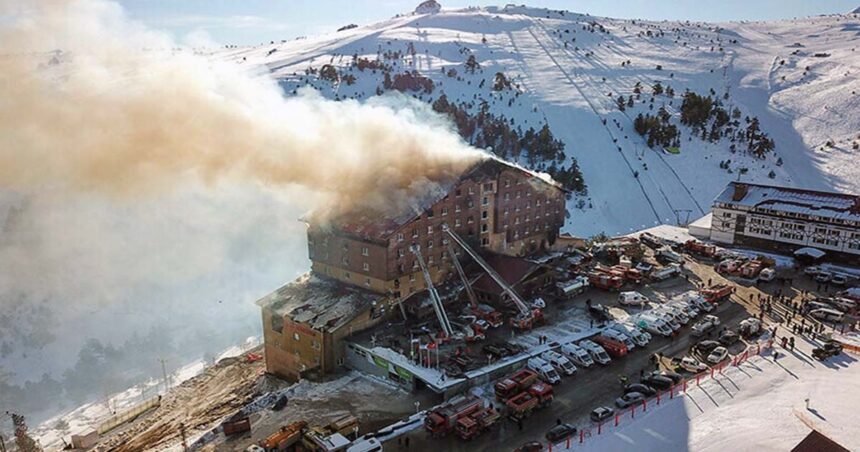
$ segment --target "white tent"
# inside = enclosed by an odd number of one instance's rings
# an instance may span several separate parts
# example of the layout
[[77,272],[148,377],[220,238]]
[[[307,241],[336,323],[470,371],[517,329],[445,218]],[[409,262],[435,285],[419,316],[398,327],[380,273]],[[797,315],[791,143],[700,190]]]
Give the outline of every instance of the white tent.
[[794,255],[798,257],[805,256],[814,259],[820,259],[825,256],[825,252],[816,248],[810,247],[805,247],[799,249],[794,252]]

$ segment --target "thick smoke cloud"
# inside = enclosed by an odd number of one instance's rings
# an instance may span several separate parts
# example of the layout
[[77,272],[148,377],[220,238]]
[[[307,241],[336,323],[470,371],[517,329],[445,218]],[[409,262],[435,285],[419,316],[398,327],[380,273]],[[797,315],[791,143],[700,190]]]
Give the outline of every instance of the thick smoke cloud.
[[204,347],[258,332],[258,314],[250,301],[307,269],[304,226],[296,219],[311,209],[324,214],[359,208],[401,207],[439,181],[483,156],[467,146],[433,113],[404,99],[385,98],[366,103],[325,101],[309,90],[286,100],[275,81],[179,48],[167,36],[130,21],[116,3],[104,0],[0,0],[0,324],[0,383],[39,379],[42,371],[58,374],[75,363],[78,349],[89,337],[116,344],[155,325],[167,330],[164,341],[184,341],[179,353],[202,353]]

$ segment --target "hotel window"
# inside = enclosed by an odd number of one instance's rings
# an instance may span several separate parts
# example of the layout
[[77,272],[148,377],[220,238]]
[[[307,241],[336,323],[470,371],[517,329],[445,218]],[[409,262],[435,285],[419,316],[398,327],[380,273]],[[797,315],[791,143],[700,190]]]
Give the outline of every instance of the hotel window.
[[510,199],[510,193],[505,193],[504,195],[504,199],[505,201],[509,201]]
[[460,189],[456,189],[455,194],[455,196],[460,197],[462,193]]
[[467,219],[467,223],[470,224],[474,223],[474,220],[472,216],[469,216]]
[[368,248],[366,247],[362,247],[361,252],[362,256],[368,256],[369,252]]
[[443,207],[442,210],[442,215],[444,216],[448,215],[448,209],[447,207]]
[[455,221],[455,227],[457,227],[461,226],[461,220],[460,218],[456,218]]
[[487,219],[488,217],[488,211],[484,210],[483,212],[482,210],[482,219]]
[[482,206],[483,204],[485,206],[489,204],[489,198],[486,196],[485,195],[482,199]]
[[300,341],[300,337],[298,333],[293,333],[293,338],[296,342]]
[[522,191],[518,190],[516,192],[516,198],[521,198],[521,192]]
[[431,225],[429,226],[427,226],[427,232],[428,234],[432,234],[433,232],[433,226]]
[[509,209],[505,208],[507,209],[504,209],[503,214],[504,216],[508,216],[509,214]]
[[434,217],[434,213],[433,209],[429,209],[427,212],[427,218],[432,218]]
[[400,248],[398,248],[397,251],[397,255],[400,259],[401,258],[405,255],[405,253],[404,249]]
[[506,187],[510,187],[510,181],[509,179],[505,179],[504,182],[504,186]]
[[455,206],[455,212],[457,213],[461,212],[461,208],[459,204],[458,204],[456,205]]
[[363,270],[366,272],[370,271],[370,267],[369,263],[365,262],[364,262],[362,266]]
[[485,222],[485,224],[482,224],[481,228],[482,232],[488,232],[488,226]]
[[404,234],[402,233],[398,233],[397,236],[397,240],[399,241],[403,241],[404,239]]
[[489,239],[487,238],[483,238],[482,241],[482,246],[489,246]]
[[427,248],[430,249],[434,248],[433,247],[433,240],[428,240],[427,244]]
[[474,194],[474,187],[471,187],[471,185],[468,189],[468,194]]

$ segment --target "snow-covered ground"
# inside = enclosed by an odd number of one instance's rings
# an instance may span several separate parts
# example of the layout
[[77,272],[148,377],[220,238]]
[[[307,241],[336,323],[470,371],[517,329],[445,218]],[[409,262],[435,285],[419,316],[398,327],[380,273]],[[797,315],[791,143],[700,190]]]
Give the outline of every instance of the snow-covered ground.
[[[860,450],[860,436],[856,427],[856,408],[860,391],[860,366],[857,362],[857,355],[844,354],[822,363],[811,357],[812,344],[798,337],[795,350],[791,351],[776,347],[781,357],[774,363],[771,352],[753,358],[736,368],[728,368],[714,379],[704,381],[700,387],[689,388],[685,396],[669,401],[664,399],[659,407],[650,403],[646,412],[638,411],[634,421],[627,414],[618,427],[607,426],[598,436],[595,427],[582,445],[575,441],[574,450],[591,451],[712,451],[745,450],[780,451],[790,450],[814,428],[850,450]],[[566,444],[562,443],[553,450],[565,450]],[[781,327],[779,336],[789,333]]]
[[[742,179],[815,188],[860,192],[860,168],[854,162],[860,152],[851,147],[860,140],[860,115],[853,114],[860,106],[860,55],[854,50],[860,41],[860,16],[849,14],[771,22],[708,24],[704,23],[619,20],[531,7],[449,9],[437,14],[407,15],[341,32],[264,46],[232,48],[214,52],[214,58],[232,61],[279,78],[287,94],[308,84],[332,99],[369,99],[382,87],[382,71],[351,67],[354,58],[378,59],[392,67],[391,75],[414,70],[435,81],[433,93],[406,93],[428,104],[443,94],[453,103],[471,103],[469,111],[474,114],[485,100],[491,113],[503,116],[524,129],[548,123],[554,135],[565,143],[567,155],[578,159],[590,191],[581,208],[572,200],[566,230],[583,237],[600,231],[615,234],[664,223],[686,223],[706,213],[714,196],[745,167]],[[741,152],[732,153],[727,138],[714,143],[690,136],[690,129],[682,126],[681,153],[676,155],[648,148],[631,127],[636,113],[654,113],[662,105],[677,119],[684,90],[707,94],[711,91],[730,108],[738,107],[744,116],[757,116],[776,144],[775,152],[760,161]],[[353,84],[330,82],[305,73],[311,68],[318,70],[327,63],[357,78]],[[644,89],[635,106],[619,112],[614,100],[619,94],[629,96],[638,81]],[[492,91],[495,73],[503,72],[515,87],[510,90]],[[657,82],[675,89],[675,98],[657,94],[651,107],[651,87]],[[468,56],[473,55],[482,68],[471,75],[463,66]],[[729,159],[732,172],[719,168],[719,163]],[[445,74],[450,68],[458,72],[454,78]]]

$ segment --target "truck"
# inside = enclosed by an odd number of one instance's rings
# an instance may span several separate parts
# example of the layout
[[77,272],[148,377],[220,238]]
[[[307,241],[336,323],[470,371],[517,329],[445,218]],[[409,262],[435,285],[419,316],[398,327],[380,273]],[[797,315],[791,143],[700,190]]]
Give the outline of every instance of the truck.
[[222,430],[225,436],[230,436],[244,433],[251,430],[251,425],[249,417],[246,415],[239,414],[225,421],[221,424]]
[[653,281],[661,281],[666,280],[673,277],[680,276],[681,272],[680,266],[675,264],[671,264],[654,271],[650,275],[650,279]]
[[703,297],[707,302],[715,304],[729,298],[735,291],[735,286],[728,284],[716,284],[707,288],[701,289],[700,292]]
[[683,256],[673,250],[668,246],[664,246],[655,251],[655,258],[660,262],[666,262],[680,264],[685,261],[684,260]]
[[624,280],[620,277],[615,275],[606,274],[598,272],[590,272],[588,275],[588,280],[591,286],[604,290],[611,291],[620,290],[624,284]]
[[472,309],[473,314],[480,319],[485,320],[488,324],[494,328],[500,327],[503,323],[502,314],[487,304],[476,304]]
[[716,255],[717,248],[715,245],[703,243],[703,242],[693,239],[691,239],[684,243],[684,248],[691,253],[704,257],[708,258],[712,258]]
[[600,333],[600,336],[606,337],[622,343],[626,346],[628,352],[633,350],[636,346],[635,341],[631,337],[624,333],[620,331],[611,328],[607,328]]
[[495,398],[501,402],[505,402],[514,396],[528,389],[533,384],[539,381],[539,377],[537,373],[527,368],[523,368],[503,379],[496,382],[494,386]]
[[610,337],[602,334],[597,336],[592,340],[596,343],[603,347],[608,354],[614,358],[619,358],[625,356],[628,352],[627,346],[621,341]]
[[585,367],[589,367],[595,363],[587,351],[581,347],[573,343],[562,344],[560,348],[561,353],[567,357],[576,364]]
[[522,392],[506,402],[509,417],[515,420],[521,420],[530,415],[535,409],[542,408],[549,405],[553,399],[553,390],[551,385],[544,383],[536,383],[530,387],[527,391]]
[[470,415],[459,418],[456,425],[456,433],[462,440],[467,441],[491,429],[497,423],[501,416],[494,407],[491,406],[482,408]]
[[457,420],[470,415],[483,408],[482,400],[472,395],[461,395],[450,400],[446,403],[430,411],[425,418],[424,426],[427,431],[431,436],[443,436],[455,428]]
[[303,421],[297,421],[283,427],[268,437],[259,444],[268,452],[276,451],[280,452],[285,451],[300,441],[302,437],[307,430],[308,426],[307,422]]
[[556,286],[559,296],[566,298],[570,298],[576,295],[584,293],[588,288],[590,286],[588,278],[584,276],[578,276],[569,281],[556,283]]
[[532,357],[527,362],[527,367],[539,375],[541,379],[550,384],[556,384],[561,382],[561,378],[552,366],[552,365],[547,362],[543,359],[539,357]]

